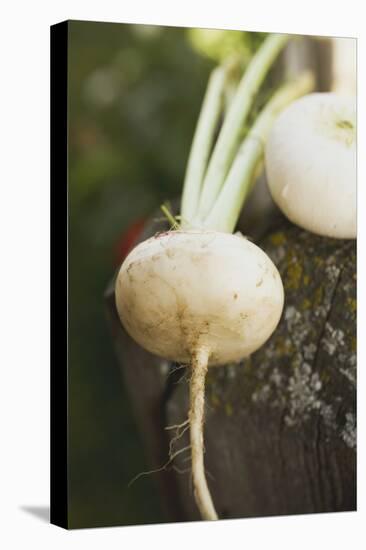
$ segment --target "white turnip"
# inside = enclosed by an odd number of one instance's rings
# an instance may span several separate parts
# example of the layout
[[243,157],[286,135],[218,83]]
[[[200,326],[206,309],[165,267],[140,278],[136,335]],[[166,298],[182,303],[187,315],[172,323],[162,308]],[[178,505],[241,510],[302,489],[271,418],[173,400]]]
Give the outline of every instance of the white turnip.
[[120,270],[116,285],[116,298],[121,319],[129,334],[148,351],[176,362],[188,363],[201,346],[209,350],[209,365],[220,365],[230,362],[236,362],[259,348],[268,338],[278,323],[283,303],[283,293],[280,276],[268,256],[258,247],[243,237],[225,232],[197,231],[174,231],[161,234],[151,238],[137,246],[127,257]]
[[354,97],[332,93],[312,93],[295,101],[280,114],[273,126],[266,144],[265,163],[268,185],[274,200],[286,216],[294,223],[305,229],[320,235],[337,238],[356,238],[356,228],[356,103]]
[[284,35],[270,35],[256,54],[230,105],[217,141],[213,144],[217,123],[223,110],[226,66],[216,69],[210,79],[189,158],[184,186],[179,228],[153,237],[138,245],[123,262],[116,281],[116,304],[121,321],[128,333],[142,346],[150,352],[176,362],[189,364],[191,368],[189,419],[193,482],[196,501],[203,519],[218,519],[204,473],[203,446],[204,390],[207,367],[238,361],[254,352],[269,338],[279,321],[283,307],[284,295],[280,275],[269,257],[259,248],[244,237],[232,234],[241,209],[263,155],[265,139],[274,119],[282,108],[295,98],[310,91],[314,80],[307,74],[294,83],[282,87],[266,105],[244,142],[240,145],[240,134],[257,91],[272,63],[289,38]]

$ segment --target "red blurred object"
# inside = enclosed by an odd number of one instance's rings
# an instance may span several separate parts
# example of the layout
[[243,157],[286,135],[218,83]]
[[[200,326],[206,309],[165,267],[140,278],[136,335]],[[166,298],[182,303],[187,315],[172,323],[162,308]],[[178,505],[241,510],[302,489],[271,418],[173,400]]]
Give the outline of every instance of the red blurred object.
[[119,266],[123,261],[136,242],[142,231],[146,220],[144,219],[139,219],[129,225],[127,229],[122,235],[117,242],[114,251],[114,257],[115,265]]

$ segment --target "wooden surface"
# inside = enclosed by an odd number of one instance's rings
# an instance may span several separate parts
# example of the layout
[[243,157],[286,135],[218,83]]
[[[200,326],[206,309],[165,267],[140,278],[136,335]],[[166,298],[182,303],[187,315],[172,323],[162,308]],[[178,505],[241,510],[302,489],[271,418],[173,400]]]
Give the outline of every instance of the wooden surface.
[[[355,412],[356,388],[356,242],[322,238],[301,230],[277,216],[273,218],[276,228],[267,228],[267,235],[258,242],[277,265],[283,279],[286,297],[284,311],[278,328],[264,347],[240,364],[210,369],[207,380],[205,438],[205,461],[210,489],[220,518],[229,518],[354,510],[356,505],[356,457]],[[111,325],[126,383],[145,444],[149,466],[153,469],[162,466],[168,460],[170,431],[164,430],[165,426],[181,423],[187,418],[189,369],[175,370],[177,366],[148,354],[130,339],[121,326],[115,308],[112,284],[106,296]],[[177,457],[173,464],[160,473],[154,474],[166,512],[167,521],[199,519],[192,493],[188,450]],[[141,240],[163,227],[153,223],[147,226]],[[189,444],[186,433],[173,447],[177,450]]]

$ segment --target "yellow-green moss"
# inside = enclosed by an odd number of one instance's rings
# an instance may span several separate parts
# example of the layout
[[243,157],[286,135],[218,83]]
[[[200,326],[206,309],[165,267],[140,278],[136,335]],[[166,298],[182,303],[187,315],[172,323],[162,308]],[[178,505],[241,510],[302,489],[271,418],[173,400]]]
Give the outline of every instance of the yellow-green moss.
[[300,286],[301,279],[302,275],[302,266],[295,260],[290,263],[287,270],[286,287],[289,289],[297,290]]
[[357,344],[356,338],[354,335],[351,339],[351,350],[352,352],[356,352]]
[[277,232],[279,233],[274,233],[270,238],[271,243],[275,245],[275,246],[279,246],[283,245],[286,241],[286,238],[283,232]]
[[233,408],[232,406],[228,401],[225,405],[225,411],[226,415],[230,417],[233,413]]
[[347,303],[352,313],[355,313],[357,308],[357,303],[355,298],[349,297],[347,299]]

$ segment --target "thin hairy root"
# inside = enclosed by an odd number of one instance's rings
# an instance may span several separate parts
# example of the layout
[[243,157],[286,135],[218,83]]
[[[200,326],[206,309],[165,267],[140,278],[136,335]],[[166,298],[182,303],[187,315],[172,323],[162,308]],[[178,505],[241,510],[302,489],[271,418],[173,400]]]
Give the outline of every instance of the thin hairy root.
[[[142,476],[163,471],[171,464],[176,457],[190,450],[191,452],[189,457],[182,457],[182,463],[191,460],[191,468],[182,469],[174,464],[171,468],[180,474],[191,472],[191,477],[195,499],[203,520],[217,520],[218,518],[207,483],[204,465],[204,450],[203,435],[205,379],[208,367],[209,351],[206,347],[199,347],[193,357],[192,362],[192,369],[190,381],[190,409],[188,419],[179,424],[165,427],[166,430],[175,430],[174,435],[169,444],[169,460],[162,467],[149,471],[140,473],[133,478],[128,485],[130,487],[136,480]],[[188,430],[190,428],[190,444],[180,449],[174,451],[174,445]],[[207,475],[212,476],[208,471]]]
[[178,385],[184,383],[185,383],[190,380],[187,378],[187,374],[185,371],[180,378],[175,382],[174,381],[173,385]]
[[187,365],[183,364],[184,365],[179,365],[170,369],[169,372],[168,376],[170,376],[174,373],[179,370],[186,369],[187,367]]
[[187,446],[182,448],[176,451],[170,455],[170,459],[169,462],[170,462],[175,458],[181,454],[191,449],[191,445],[189,445]]
[[179,429],[189,424],[189,419],[186,420],[180,424],[170,425],[172,426],[166,426],[164,429],[166,430]]
[[170,464],[171,460],[168,461],[168,462],[161,467],[159,468],[143,472],[141,472],[135,476],[131,479],[127,486],[128,488],[138,479],[143,476],[151,474],[160,472],[166,469],[169,464]]
[[168,375],[167,376],[169,377],[173,375],[176,371],[183,370],[183,372],[182,374],[177,381],[173,382],[173,384],[174,386],[180,384],[187,381],[187,365],[183,364],[185,365],[180,365],[169,369]]
[[[191,449],[191,445],[187,446],[169,454],[169,460],[162,466],[156,469],[151,470],[143,472],[141,472],[132,478],[130,482],[128,483],[128,487],[129,487],[138,479],[143,476],[152,474],[160,472],[166,470],[167,468],[177,456]],[[173,466],[173,470],[177,467]]]
[[204,466],[203,426],[204,414],[204,399],[205,381],[208,365],[210,350],[203,346],[197,349],[192,361],[192,374],[190,384],[190,409],[189,413],[192,466],[192,474],[195,499],[203,520],[217,520],[218,518],[207,483]]
[[189,425],[187,425],[180,432],[178,429],[175,435],[171,440],[169,446],[169,456],[171,456],[173,452],[173,448],[175,443],[189,430]]
[[175,430],[175,434],[171,440],[170,439],[169,448],[169,456],[171,457],[173,453],[174,449],[173,448],[176,442],[188,431],[189,427],[189,419],[188,419],[184,421],[184,422],[170,426],[165,427],[165,430]]

